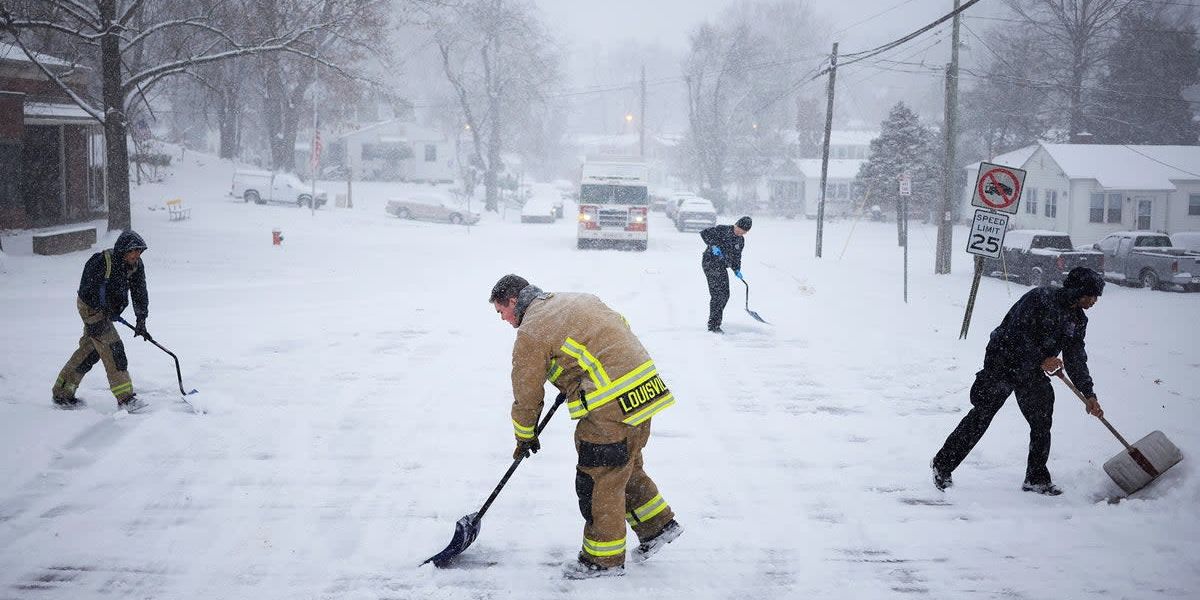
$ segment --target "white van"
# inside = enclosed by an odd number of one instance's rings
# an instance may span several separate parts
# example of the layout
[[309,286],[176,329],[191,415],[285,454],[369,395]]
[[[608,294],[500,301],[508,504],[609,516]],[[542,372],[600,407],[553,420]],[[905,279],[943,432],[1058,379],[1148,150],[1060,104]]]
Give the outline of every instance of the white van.
[[[231,195],[244,201],[262,204],[269,202],[292,204],[302,207],[311,205],[312,186],[301,181],[295,175],[288,173],[275,173],[268,171],[259,171],[239,170],[234,173],[232,182]],[[320,207],[327,202],[328,195],[324,190],[316,188],[316,207]]]

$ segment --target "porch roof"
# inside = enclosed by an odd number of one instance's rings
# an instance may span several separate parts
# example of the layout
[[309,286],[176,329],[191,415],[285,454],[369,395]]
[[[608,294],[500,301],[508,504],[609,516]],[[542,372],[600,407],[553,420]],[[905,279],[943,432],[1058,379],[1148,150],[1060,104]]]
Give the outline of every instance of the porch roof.
[[99,123],[80,107],[74,104],[60,103],[49,103],[29,102],[24,104],[24,120],[25,124],[40,125],[92,125],[99,127]]

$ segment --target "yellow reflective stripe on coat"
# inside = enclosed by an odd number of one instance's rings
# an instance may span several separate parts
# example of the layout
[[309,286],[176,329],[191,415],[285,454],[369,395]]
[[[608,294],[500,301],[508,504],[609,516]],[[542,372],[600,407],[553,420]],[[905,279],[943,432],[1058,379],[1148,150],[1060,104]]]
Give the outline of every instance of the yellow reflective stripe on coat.
[[632,426],[637,426],[674,404],[673,395],[659,376],[652,360],[648,360],[637,368],[614,381],[606,388],[597,389],[583,398],[568,402],[568,409],[572,419],[578,419],[590,412],[615,400],[619,402],[624,417],[623,422]]
[[111,257],[111,253],[109,250],[105,250],[103,253],[106,263],[105,280],[109,279],[111,276],[112,264]]
[[626,547],[626,542],[625,538],[608,542],[600,542],[584,538],[583,546],[583,550],[590,555],[600,557],[606,557],[620,555],[624,554]]
[[667,508],[667,504],[660,493],[646,503],[630,512],[626,513],[626,520],[631,525],[635,525],[647,521],[660,513]]
[[554,383],[564,370],[562,366],[558,365],[557,360],[552,358],[549,365],[546,378],[550,383]]
[[588,351],[587,347],[573,339],[568,337],[560,349],[566,354],[576,359],[581,368],[588,374],[597,390],[610,385],[610,380],[600,361]]
[[518,439],[530,439],[534,438],[536,432],[534,426],[526,427],[513,420],[514,433]]

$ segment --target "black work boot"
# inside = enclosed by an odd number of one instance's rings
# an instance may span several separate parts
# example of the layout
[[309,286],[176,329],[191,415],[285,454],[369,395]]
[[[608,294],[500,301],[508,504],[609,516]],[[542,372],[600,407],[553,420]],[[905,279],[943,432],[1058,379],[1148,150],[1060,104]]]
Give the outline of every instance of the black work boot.
[[944,491],[948,488],[953,486],[951,472],[942,470],[936,466],[935,461],[931,460],[930,466],[935,487],[940,491]]
[[58,408],[65,410],[77,410],[86,407],[86,402],[78,398],[71,396],[60,396],[56,395],[52,397],[54,405]]
[[1062,490],[1050,482],[1044,483],[1032,483],[1026,480],[1022,485],[1022,491],[1032,492],[1049,496],[1057,496],[1063,494]]

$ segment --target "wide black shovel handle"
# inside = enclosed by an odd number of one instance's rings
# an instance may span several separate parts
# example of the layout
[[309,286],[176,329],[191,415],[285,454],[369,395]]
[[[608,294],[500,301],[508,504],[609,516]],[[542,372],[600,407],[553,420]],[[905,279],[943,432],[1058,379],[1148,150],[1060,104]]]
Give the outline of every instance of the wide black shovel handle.
[[[514,460],[498,484],[484,503],[479,511],[464,516],[457,521],[454,534],[451,541],[445,549],[422,562],[421,565],[431,562],[438,568],[443,568],[449,565],[450,561],[467,549],[478,536],[482,518],[520,464],[524,460],[523,456]],[[566,399],[566,395],[560,392],[550,408],[542,418],[535,431],[535,437],[540,435],[557,409]]]
[[[1160,473],[1140,450],[1128,443],[1126,439],[1102,416],[1098,416],[1098,418],[1106,427],[1121,443],[1137,464],[1148,474],[1152,477],[1158,477]],[[1086,404],[1088,403],[1086,398],[1065,374],[1064,369],[1060,368],[1053,373],[1059,378]]]
[[[198,390],[194,389],[189,392],[185,390],[183,385],[179,360],[175,354],[168,349],[157,342],[147,333],[144,338],[166,353],[171,356],[174,361],[177,374],[177,378],[180,391],[182,395],[196,394]],[[123,318],[118,316],[117,320],[132,330],[137,330],[134,326],[130,324]]]

